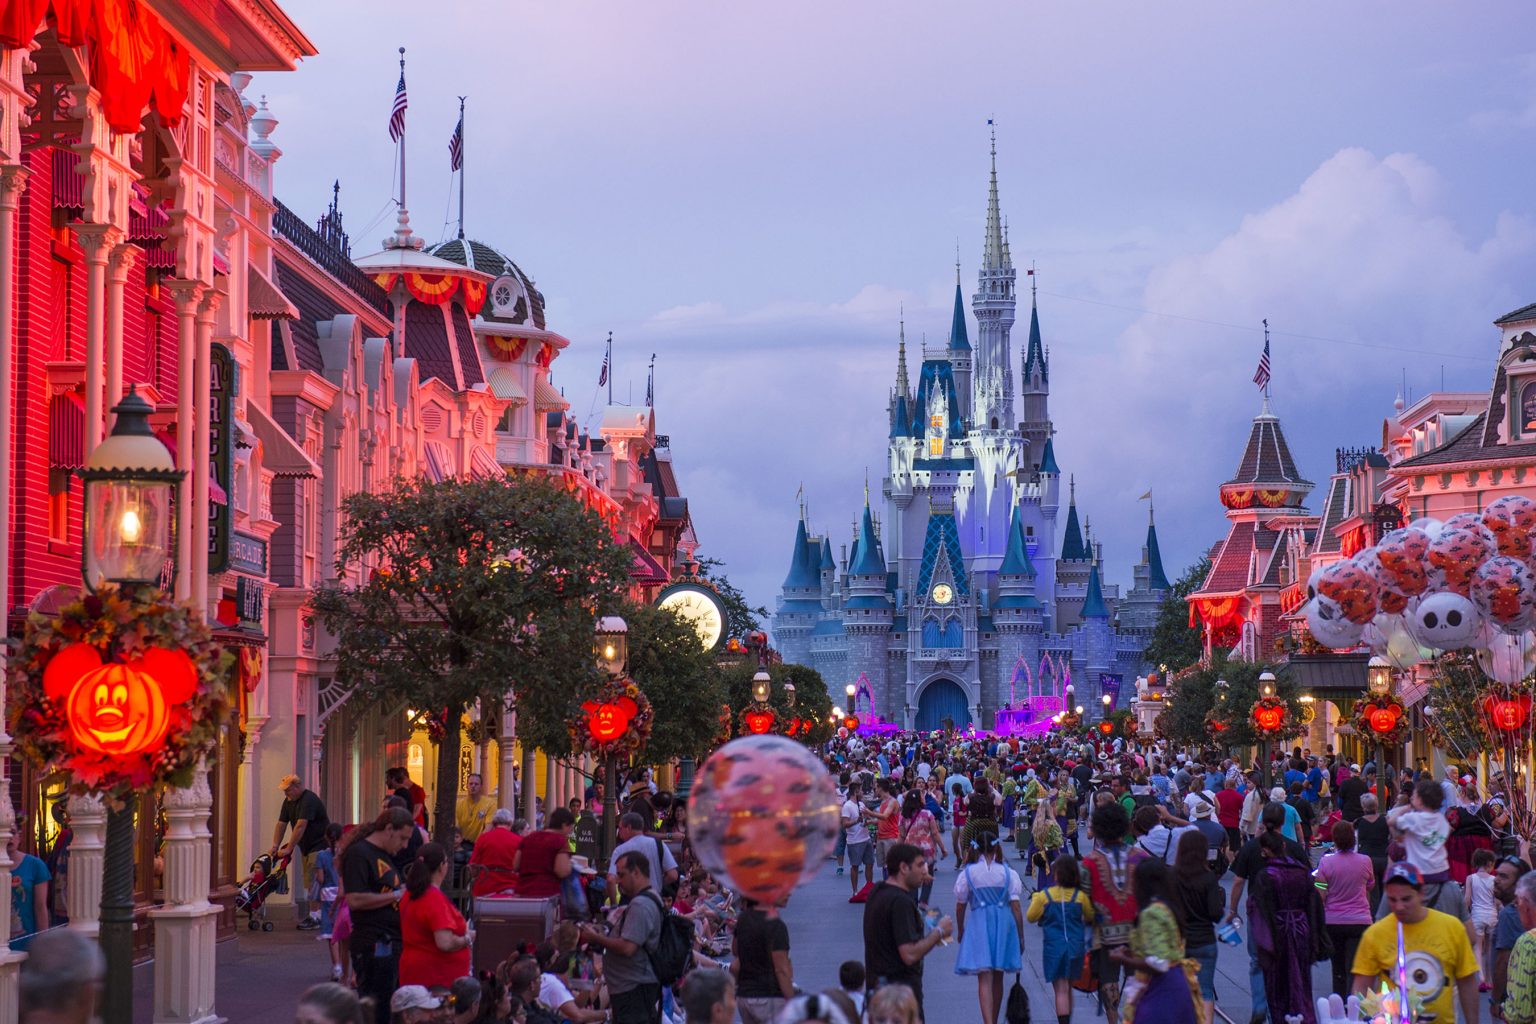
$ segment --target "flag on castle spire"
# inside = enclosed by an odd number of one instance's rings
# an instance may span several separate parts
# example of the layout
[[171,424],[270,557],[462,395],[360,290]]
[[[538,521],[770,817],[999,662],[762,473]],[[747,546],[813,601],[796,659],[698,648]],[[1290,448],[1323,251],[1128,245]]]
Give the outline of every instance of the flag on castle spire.
[[1271,377],[1270,348],[1267,319],[1263,321],[1265,332],[1265,339],[1262,354],[1255,373],[1252,380],[1260,390],[1267,392]]
[[404,62],[402,58],[400,74],[388,124],[388,131],[392,142],[399,142],[405,130],[405,116],[408,106],[407,90],[404,75]]

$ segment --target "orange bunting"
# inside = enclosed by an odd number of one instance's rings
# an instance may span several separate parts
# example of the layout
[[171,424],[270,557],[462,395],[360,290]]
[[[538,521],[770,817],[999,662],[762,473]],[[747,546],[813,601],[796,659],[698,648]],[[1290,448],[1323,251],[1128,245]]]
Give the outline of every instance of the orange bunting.
[[510,362],[517,361],[522,355],[527,343],[527,339],[519,338],[509,338],[491,335],[486,338],[487,346],[492,357],[499,361]]
[[450,301],[458,286],[458,279],[446,274],[423,274],[408,270],[404,275],[407,290],[413,298],[426,304],[443,305]]
[[483,306],[487,292],[487,287],[485,283],[468,279],[464,279],[461,284],[461,300],[467,313],[472,316],[477,315]]

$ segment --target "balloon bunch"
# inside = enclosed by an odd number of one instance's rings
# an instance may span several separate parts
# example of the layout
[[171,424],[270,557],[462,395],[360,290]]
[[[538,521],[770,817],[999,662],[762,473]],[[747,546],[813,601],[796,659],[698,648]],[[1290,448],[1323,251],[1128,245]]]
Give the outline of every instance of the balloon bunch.
[[1317,569],[1308,581],[1308,599],[1302,609],[1313,638],[1326,647],[1342,650],[1364,644],[1402,670],[1441,652],[1473,649],[1483,670],[1496,681],[1510,684],[1528,675],[1536,665],[1536,549],[1536,500],[1512,494],[1495,500],[1480,513],[1461,513],[1443,522],[1425,517],[1384,535],[1379,543],[1348,559]]

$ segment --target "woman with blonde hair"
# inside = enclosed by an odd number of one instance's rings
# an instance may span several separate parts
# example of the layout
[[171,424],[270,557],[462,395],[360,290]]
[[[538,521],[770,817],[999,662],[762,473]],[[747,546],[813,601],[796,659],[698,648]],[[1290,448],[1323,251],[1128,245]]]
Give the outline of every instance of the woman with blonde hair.
[[896,984],[883,987],[873,992],[868,1001],[867,1014],[868,1024],[921,1024],[922,1019],[918,1003],[912,990],[908,986]]

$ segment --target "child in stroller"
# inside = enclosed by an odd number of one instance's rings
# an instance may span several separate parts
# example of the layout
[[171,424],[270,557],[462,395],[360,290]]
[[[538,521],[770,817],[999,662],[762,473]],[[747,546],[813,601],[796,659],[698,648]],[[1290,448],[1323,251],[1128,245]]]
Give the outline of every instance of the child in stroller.
[[235,900],[236,911],[248,913],[248,927],[252,930],[274,931],[275,925],[267,919],[266,908],[267,899],[277,891],[286,878],[291,857],[284,856],[275,860],[269,853],[263,853],[252,862],[249,877],[242,883]]

